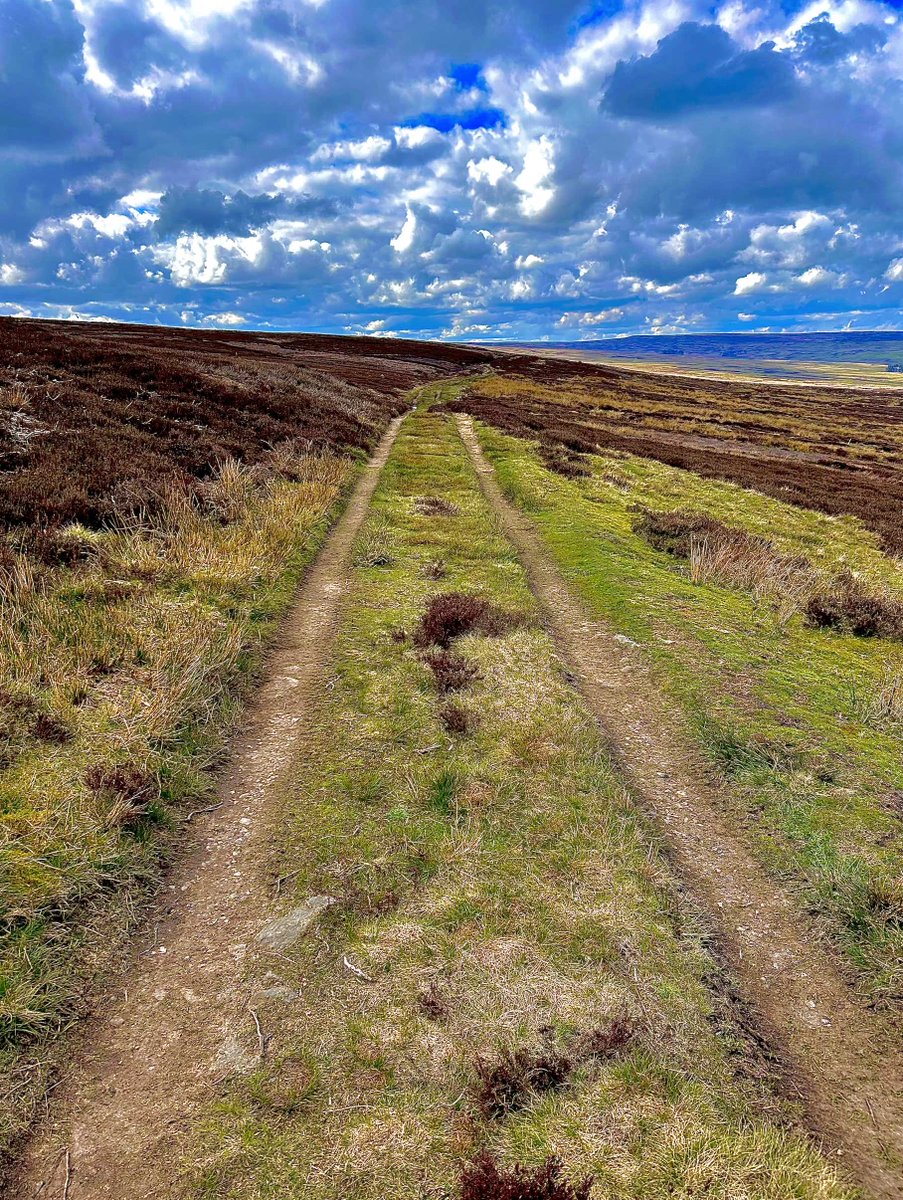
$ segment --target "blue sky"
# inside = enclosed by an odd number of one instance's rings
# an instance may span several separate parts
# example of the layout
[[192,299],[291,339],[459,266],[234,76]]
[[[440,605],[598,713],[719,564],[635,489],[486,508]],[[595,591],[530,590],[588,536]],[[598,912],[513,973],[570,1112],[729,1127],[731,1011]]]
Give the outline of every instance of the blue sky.
[[0,0],[0,314],[136,320],[188,326],[289,329],[452,337],[575,340],[623,333],[903,328],[903,5],[866,0],[729,0],[718,6],[686,0],[530,0]]

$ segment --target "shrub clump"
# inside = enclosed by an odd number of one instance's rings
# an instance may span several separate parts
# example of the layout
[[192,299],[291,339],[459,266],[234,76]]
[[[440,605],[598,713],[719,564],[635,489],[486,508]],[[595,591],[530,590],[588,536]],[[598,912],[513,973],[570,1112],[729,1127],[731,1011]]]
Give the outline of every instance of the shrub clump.
[[444,579],[447,575],[448,571],[446,563],[441,559],[433,559],[424,566],[423,573],[424,577],[435,580],[439,580]]
[[517,620],[515,616],[498,608],[482,597],[473,594],[452,592],[433,596],[414,633],[414,644],[421,649],[436,645],[446,650],[456,638],[471,633],[487,636],[498,636],[514,625]]
[[84,777],[85,785],[109,805],[104,822],[107,828],[127,828],[134,825],[139,819],[147,814],[151,806],[160,796],[159,784],[155,776],[133,765],[107,766],[95,765],[87,769]]
[[847,570],[837,578],[829,589],[818,592],[811,597],[805,611],[808,621],[817,627],[830,628],[860,636],[874,636],[902,640],[903,636],[903,601],[891,595],[871,590]]
[[689,558],[695,546],[704,541],[716,541],[720,544],[731,543],[739,547],[756,547],[771,550],[771,544],[766,540],[731,527],[708,515],[687,510],[677,510],[665,512],[640,509],[633,523],[633,530],[655,549],[668,553],[676,557]]
[[447,1019],[449,1015],[449,1006],[436,981],[432,979],[428,986],[419,992],[418,999],[420,1007],[426,1017],[431,1020],[440,1021]]
[[478,668],[462,655],[450,650],[433,649],[423,654],[423,660],[432,672],[437,690],[441,695],[464,689],[480,676]]
[[551,1158],[534,1170],[519,1164],[509,1169],[501,1168],[490,1154],[484,1153],[462,1172],[460,1187],[460,1200],[589,1200],[593,1179],[588,1177],[572,1185],[563,1176],[563,1166],[557,1158]]
[[549,1028],[542,1031],[547,1043],[540,1048],[522,1047],[506,1051],[494,1061],[482,1056],[477,1058],[475,1098],[481,1115],[488,1120],[496,1120],[523,1107],[530,1096],[556,1090],[566,1085],[574,1071],[583,1065],[616,1057],[634,1038],[634,1028],[629,1020],[619,1016],[606,1027],[594,1027],[576,1034],[567,1052],[555,1049],[551,1044],[552,1032]]
[[454,503],[438,497],[428,496],[420,496],[414,502],[414,510],[417,515],[428,516],[453,516],[458,514],[460,510]]
[[590,476],[592,472],[583,454],[558,441],[542,439],[539,444],[540,456],[545,466],[566,478],[578,478]]
[[462,705],[453,701],[444,705],[439,711],[439,719],[447,732],[462,735],[468,735],[474,732],[479,722],[477,714]]
[[495,1061],[480,1057],[476,1063],[477,1084],[476,1097],[479,1110],[486,1119],[496,1120],[523,1107],[531,1093],[540,1094],[562,1088],[574,1069],[574,1061],[568,1054],[550,1049],[536,1050],[525,1046],[505,1052]]

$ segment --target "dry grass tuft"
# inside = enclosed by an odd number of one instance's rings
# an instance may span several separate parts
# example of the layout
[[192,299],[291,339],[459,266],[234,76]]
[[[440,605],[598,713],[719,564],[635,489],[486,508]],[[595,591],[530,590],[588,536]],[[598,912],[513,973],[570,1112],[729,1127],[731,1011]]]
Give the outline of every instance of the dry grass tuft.
[[533,1170],[521,1165],[508,1169],[500,1167],[491,1155],[484,1153],[461,1173],[460,1200],[589,1200],[593,1181],[590,1176],[575,1184],[570,1183],[562,1176],[563,1168],[559,1160],[552,1158]]
[[367,522],[356,539],[353,555],[353,565],[360,568],[371,568],[391,565],[393,561],[391,526],[386,517],[380,517]]
[[851,689],[852,706],[858,717],[865,724],[879,729],[903,725],[903,670],[887,663],[873,689],[864,693],[857,689]]
[[740,589],[750,592],[757,603],[767,603],[774,606],[782,622],[806,606],[815,585],[815,578],[805,559],[778,554],[765,540],[752,537],[707,535],[700,538],[692,537],[689,554],[689,569],[692,582]]
[[828,628],[865,637],[881,637],[903,641],[903,601],[888,591],[871,588],[848,571],[836,578],[830,587],[813,595],[806,606],[806,615],[810,623],[818,627]]

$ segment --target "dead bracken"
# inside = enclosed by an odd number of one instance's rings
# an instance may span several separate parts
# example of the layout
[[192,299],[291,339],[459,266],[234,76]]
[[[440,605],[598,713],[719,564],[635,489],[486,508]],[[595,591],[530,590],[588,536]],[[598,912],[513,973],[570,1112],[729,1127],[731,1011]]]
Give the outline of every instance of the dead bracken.
[[484,1153],[462,1172],[460,1187],[460,1200],[589,1200],[593,1183],[592,1176],[572,1184],[563,1175],[563,1166],[557,1158],[550,1158],[534,1170],[519,1164],[509,1168],[502,1168],[490,1154]]

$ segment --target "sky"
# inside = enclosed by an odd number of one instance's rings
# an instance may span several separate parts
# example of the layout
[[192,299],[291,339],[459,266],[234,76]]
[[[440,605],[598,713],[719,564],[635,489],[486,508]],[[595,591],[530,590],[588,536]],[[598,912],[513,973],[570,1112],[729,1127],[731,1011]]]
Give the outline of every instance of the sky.
[[583,340],[629,333],[903,328],[903,4],[865,0],[728,0],[722,6],[678,0],[0,0],[0,315],[131,321],[177,325],[495,340]]

